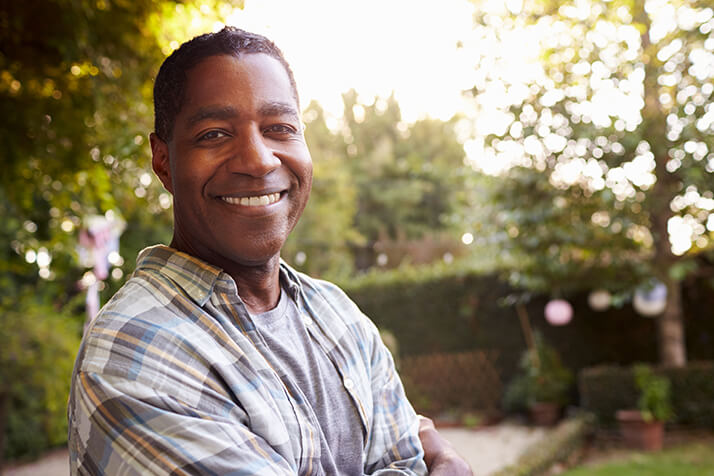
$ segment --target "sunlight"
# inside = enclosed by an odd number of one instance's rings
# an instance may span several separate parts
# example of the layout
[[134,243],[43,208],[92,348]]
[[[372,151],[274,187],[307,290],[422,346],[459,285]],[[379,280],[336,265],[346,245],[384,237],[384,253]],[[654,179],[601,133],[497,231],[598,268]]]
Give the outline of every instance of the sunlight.
[[473,5],[465,0],[448,0],[439,3],[438,10],[431,2],[400,0],[385,2],[370,0],[349,4],[324,0],[297,2],[287,0],[247,1],[243,10],[237,10],[229,17],[228,24],[267,35],[280,47],[293,68],[303,105],[307,105],[313,99],[318,101],[330,116],[342,116],[342,93],[354,87],[365,101],[372,102],[376,96],[387,97],[393,92],[400,105],[404,119],[410,122],[422,117],[431,117],[445,120],[467,107],[461,91],[473,85],[474,67],[466,52],[457,48],[457,43],[472,31]]

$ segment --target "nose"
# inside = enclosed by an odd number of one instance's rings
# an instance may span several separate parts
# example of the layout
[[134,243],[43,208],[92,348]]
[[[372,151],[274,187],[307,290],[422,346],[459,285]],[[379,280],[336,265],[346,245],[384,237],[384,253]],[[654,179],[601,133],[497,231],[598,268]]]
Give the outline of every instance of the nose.
[[280,159],[275,156],[273,149],[266,144],[265,139],[260,130],[250,130],[236,140],[236,146],[228,163],[229,172],[247,175],[255,177],[263,177],[279,167],[281,163]]

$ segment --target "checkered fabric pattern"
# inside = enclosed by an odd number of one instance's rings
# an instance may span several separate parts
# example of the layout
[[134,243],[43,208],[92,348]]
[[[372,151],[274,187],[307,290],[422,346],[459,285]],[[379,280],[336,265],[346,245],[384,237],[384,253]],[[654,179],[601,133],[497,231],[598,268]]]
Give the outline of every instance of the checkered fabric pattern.
[[[301,398],[290,378],[278,375],[266,357],[269,352],[241,300],[232,277],[221,270],[191,256],[161,245],[141,251],[134,274],[105,306],[86,333],[75,365],[68,411],[71,473],[78,474],[322,475],[319,438],[320,427],[308,402]],[[332,360],[361,418],[365,446],[362,456],[366,475],[426,475],[416,416],[405,396],[392,359],[374,326],[339,288],[327,282],[312,279],[281,263],[281,280],[300,309],[312,339]]]

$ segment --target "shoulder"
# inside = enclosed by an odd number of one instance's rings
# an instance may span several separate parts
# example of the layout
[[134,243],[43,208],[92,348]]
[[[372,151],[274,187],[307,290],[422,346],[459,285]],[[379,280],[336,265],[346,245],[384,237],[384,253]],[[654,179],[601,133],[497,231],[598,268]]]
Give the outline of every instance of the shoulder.
[[297,271],[283,263],[284,268],[288,271],[289,278],[294,282],[298,283],[299,287],[305,298],[311,304],[317,302],[328,306],[338,313],[344,319],[349,322],[354,320],[362,322],[372,323],[362,312],[357,305],[340,287],[333,283],[328,281],[312,277],[304,273]]
[[102,308],[88,331],[91,336],[96,329],[115,328],[131,321],[142,327],[171,328],[171,321],[180,320],[182,316],[175,311],[179,306],[179,301],[188,300],[181,290],[169,279],[159,273],[139,269],[127,281],[110,299]]
[[188,362],[196,362],[196,344],[208,342],[205,338],[206,333],[196,321],[194,307],[189,299],[169,280],[156,273],[141,272],[133,274],[106,304],[85,332],[77,364],[77,371],[119,375],[129,378],[154,378],[153,373],[169,364],[184,359]]

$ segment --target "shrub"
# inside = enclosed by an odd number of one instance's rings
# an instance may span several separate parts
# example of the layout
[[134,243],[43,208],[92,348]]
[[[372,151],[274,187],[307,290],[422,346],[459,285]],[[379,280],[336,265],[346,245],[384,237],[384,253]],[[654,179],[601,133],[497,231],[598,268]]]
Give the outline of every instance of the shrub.
[[670,392],[670,382],[668,378],[660,375],[655,375],[649,366],[642,364],[637,364],[633,368],[636,385],[640,393],[637,404],[637,407],[645,421],[657,420],[658,421],[668,421],[672,416],[672,412]]
[[554,348],[546,344],[540,335],[536,334],[534,348],[526,350],[521,357],[520,372],[508,385],[504,398],[504,406],[507,411],[514,411],[523,410],[535,403],[548,402],[563,405],[567,404],[573,379],[572,373],[563,365],[559,354]]
[[[470,269],[456,262],[448,266],[406,267],[381,273],[372,273],[338,283],[380,328],[389,329],[399,340],[401,357],[436,353],[481,350],[497,353],[498,372],[504,382],[510,381],[518,370],[519,357],[525,349],[525,342],[514,306],[503,305],[505,298],[517,291],[499,279],[496,273],[481,269]],[[628,304],[599,312],[592,310],[587,303],[588,292],[567,297],[574,309],[574,318],[568,325],[555,327],[546,322],[543,311],[549,296],[533,296],[526,306],[532,326],[558,351],[568,368],[575,370],[604,363],[627,365],[637,362],[651,362],[657,359],[656,320],[640,317]],[[693,360],[714,360],[714,321],[704,309],[712,309],[712,290],[700,283],[700,290],[694,285],[684,288],[686,333],[689,358]]]
[[70,380],[74,360],[79,344],[79,324],[77,319],[58,312],[51,307],[24,301],[16,309],[0,312],[0,394],[1,416],[6,415],[5,421],[0,421],[0,428],[5,438],[4,457],[13,458],[36,455],[44,449],[64,443],[67,437],[66,407],[68,399]]
[[[714,429],[714,362],[693,362],[682,368],[654,368],[654,375],[669,378],[671,388],[671,405],[675,423]],[[637,408],[640,395],[635,379],[633,367],[613,366],[598,366],[581,370],[578,376],[580,407],[595,414],[601,423],[608,424],[614,423],[614,415],[617,410],[629,408]]]

